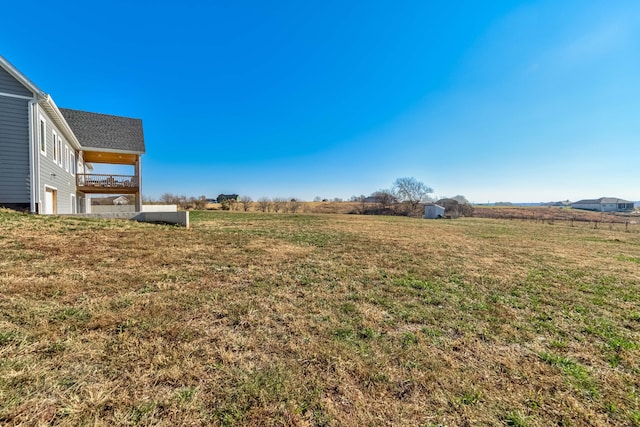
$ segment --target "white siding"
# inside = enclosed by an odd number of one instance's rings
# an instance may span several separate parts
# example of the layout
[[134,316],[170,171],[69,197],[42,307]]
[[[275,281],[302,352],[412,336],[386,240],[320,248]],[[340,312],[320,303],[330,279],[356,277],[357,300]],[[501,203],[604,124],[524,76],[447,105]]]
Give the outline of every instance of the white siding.
[[601,204],[597,203],[582,203],[580,204],[576,203],[571,204],[572,208],[587,210],[597,211],[601,211]]

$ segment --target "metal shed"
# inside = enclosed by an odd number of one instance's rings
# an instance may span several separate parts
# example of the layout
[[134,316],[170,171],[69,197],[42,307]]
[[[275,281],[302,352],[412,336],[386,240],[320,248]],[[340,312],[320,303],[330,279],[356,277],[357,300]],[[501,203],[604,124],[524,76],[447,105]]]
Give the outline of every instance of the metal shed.
[[445,212],[445,208],[439,205],[435,204],[427,204],[424,208],[424,214],[423,218],[426,219],[435,219],[444,218]]

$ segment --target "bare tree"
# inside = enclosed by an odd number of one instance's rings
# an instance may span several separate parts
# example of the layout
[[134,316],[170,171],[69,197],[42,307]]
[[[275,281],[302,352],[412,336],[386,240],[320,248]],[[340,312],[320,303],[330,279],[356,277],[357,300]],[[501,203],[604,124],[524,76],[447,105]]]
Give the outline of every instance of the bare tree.
[[298,210],[300,206],[300,202],[295,198],[291,198],[288,204],[289,206],[289,211],[292,213],[296,213]]
[[263,197],[258,200],[257,205],[258,203],[258,210],[262,211],[263,212],[269,212],[271,209],[271,201],[268,197]]
[[252,198],[249,196],[241,196],[240,199],[240,203],[244,211],[245,212],[246,212],[250,209],[252,202]]
[[178,205],[183,209],[188,209],[190,206],[190,199],[185,195],[184,194],[177,196],[178,198]]
[[461,204],[470,204],[466,197],[462,195],[457,195],[453,197],[451,197],[452,200],[456,200],[457,201]]
[[384,189],[376,191],[371,195],[379,205],[381,209],[387,209],[393,204],[397,203],[397,199],[392,190]]
[[393,185],[393,191],[400,201],[407,203],[411,212],[417,211],[420,204],[429,201],[429,194],[433,193],[433,189],[412,177],[397,178]]
[[178,196],[175,195],[167,192],[168,193],[163,193],[160,197],[160,202],[164,204],[178,204]]
[[286,206],[286,200],[282,198],[274,198],[272,204],[274,213],[278,213],[281,209],[282,211]]
[[227,200],[223,200],[220,204],[222,210],[228,211],[232,210],[233,206],[233,203],[231,199],[225,199]]
[[357,212],[361,214],[365,213],[366,211],[366,204],[367,198],[364,194],[359,196],[353,195],[350,199],[351,202],[357,202],[358,204]]
[[467,199],[459,195],[452,198],[444,198],[437,201],[436,203],[441,206],[445,208],[445,214],[454,218],[461,216],[469,217],[473,215],[473,207],[468,203]]
[[160,200],[163,204],[173,204],[177,205],[183,209],[191,208],[195,199],[193,196],[189,198],[185,195],[177,195],[170,193],[165,193],[161,195]]
[[206,200],[206,196],[202,195],[198,198],[194,197],[190,198],[189,202],[193,208],[199,210],[203,210],[206,206],[207,201]]

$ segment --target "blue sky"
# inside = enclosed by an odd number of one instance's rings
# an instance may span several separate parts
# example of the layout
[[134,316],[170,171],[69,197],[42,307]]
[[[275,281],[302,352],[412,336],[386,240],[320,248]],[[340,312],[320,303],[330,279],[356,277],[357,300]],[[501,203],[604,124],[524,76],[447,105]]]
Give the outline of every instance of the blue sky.
[[640,200],[640,2],[636,1],[397,1],[132,1],[13,2],[3,5],[0,52],[62,107],[141,118],[144,124],[147,153],[143,158],[144,194],[156,198],[165,192],[198,196],[232,192],[253,197],[347,198],[389,187],[397,177],[413,176],[434,188],[436,196],[464,195],[473,202],[573,200],[606,196]]

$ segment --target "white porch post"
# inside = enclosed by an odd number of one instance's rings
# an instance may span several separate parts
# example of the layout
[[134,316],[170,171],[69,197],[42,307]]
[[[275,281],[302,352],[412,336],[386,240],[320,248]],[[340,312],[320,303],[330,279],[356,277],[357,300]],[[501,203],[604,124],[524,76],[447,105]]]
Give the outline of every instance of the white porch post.
[[136,156],[135,170],[135,174],[137,178],[138,182],[138,191],[136,194],[136,212],[142,212],[142,185],[141,162],[141,155]]

